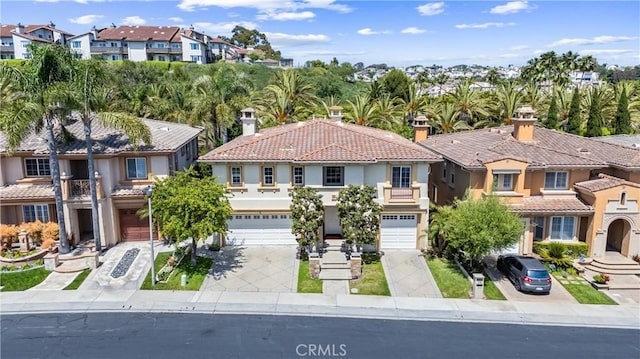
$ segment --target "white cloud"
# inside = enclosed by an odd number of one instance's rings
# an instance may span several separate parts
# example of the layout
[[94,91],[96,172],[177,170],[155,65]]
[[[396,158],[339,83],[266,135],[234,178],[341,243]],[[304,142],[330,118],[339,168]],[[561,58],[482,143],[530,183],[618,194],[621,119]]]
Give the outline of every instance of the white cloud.
[[523,55],[522,54],[510,53],[505,53],[497,56],[499,58],[516,58],[523,57]]
[[231,32],[234,27],[238,25],[244,27],[248,29],[255,29],[258,27],[255,23],[243,21],[239,21],[237,22],[224,22],[220,23],[202,22],[197,22],[193,24],[195,28],[208,31],[208,32],[217,34],[222,33],[227,34]]
[[106,0],[73,0],[77,3],[82,4],[88,4],[90,2],[103,2]]
[[314,13],[310,11],[294,12],[270,12],[272,11],[256,15],[256,19],[261,20],[289,21],[305,20],[310,19],[315,17]]
[[69,22],[77,24],[88,25],[86,24],[91,24],[104,17],[103,15],[96,15],[90,14],[92,15],[86,15],[80,16],[76,18],[68,18]]
[[444,2],[437,2],[435,3],[428,3],[417,7],[418,12],[423,16],[431,16],[440,14],[444,12]]
[[168,20],[175,22],[184,22],[183,18],[179,17],[169,17]]
[[265,34],[272,46],[276,48],[281,47],[287,47],[307,45],[321,43],[325,43],[331,40],[329,37],[323,34],[295,34],[277,33],[265,32]]
[[406,34],[421,34],[426,32],[426,30],[418,28],[419,27],[408,27],[402,30],[401,29],[401,33]]
[[530,47],[526,45],[515,45],[517,46],[512,46],[510,49],[514,51],[526,50]]
[[486,22],[488,23],[474,24],[461,24],[455,25],[456,28],[461,29],[484,29],[492,27],[502,28],[503,27],[514,26],[517,24],[513,22],[508,23],[496,22]]
[[392,33],[391,32],[387,30],[381,31],[374,31],[370,28],[364,28],[357,31],[358,34],[366,36],[373,35],[388,34]]
[[194,11],[199,8],[206,8],[211,6],[215,6],[227,9],[230,8],[250,8],[258,10],[261,13],[271,11],[276,12],[280,11],[289,12],[304,9],[323,9],[330,10],[342,13],[347,13],[353,11],[349,6],[342,4],[338,4],[333,0],[316,0],[294,1],[270,0],[236,0],[232,1],[226,0],[181,0],[177,7],[184,11]]
[[123,26],[124,25],[142,25],[146,24],[146,20],[142,18],[139,16],[128,16],[130,17],[126,17],[121,20]]
[[614,36],[604,35],[602,36],[598,36],[590,39],[582,38],[565,38],[554,42],[548,45],[548,47],[573,46],[582,45],[602,44],[634,40],[638,37],[620,36]]
[[521,11],[534,8],[528,4],[528,1],[512,1],[505,4],[493,7],[490,11],[490,13],[495,14],[508,14],[517,13]]
[[634,50],[626,49],[585,49],[578,52],[582,53],[595,55],[604,54],[621,54],[632,53],[633,51]]

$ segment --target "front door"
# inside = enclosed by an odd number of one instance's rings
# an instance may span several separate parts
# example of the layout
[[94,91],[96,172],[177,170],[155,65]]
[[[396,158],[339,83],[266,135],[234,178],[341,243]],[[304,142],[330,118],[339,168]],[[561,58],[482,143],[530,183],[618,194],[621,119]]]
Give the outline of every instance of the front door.
[[631,226],[626,220],[622,219],[618,219],[610,223],[607,233],[606,251],[615,251],[620,253],[623,255],[628,256],[629,248],[629,243],[631,232]]
[[338,213],[337,207],[333,206],[325,206],[324,230],[324,236],[331,235],[342,235],[342,230]]

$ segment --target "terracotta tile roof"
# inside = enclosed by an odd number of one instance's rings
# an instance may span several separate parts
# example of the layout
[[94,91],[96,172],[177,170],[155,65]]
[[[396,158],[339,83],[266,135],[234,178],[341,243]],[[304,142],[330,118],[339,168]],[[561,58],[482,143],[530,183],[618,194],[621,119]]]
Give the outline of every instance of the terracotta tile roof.
[[[36,30],[43,28],[51,31],[60,33],[66,35],[73,35],[57,28],[53,28],[47,25],[24,25],[25,35]],[[13,35],[15,29],[16,29],[17,25],[13,24],[2,24],[0,27],[0,37],[9,37]],[[16,34],[19,35],[21,34]]]
[[115,186],[112,192],[112,197],[138,197],[146,195],[144,191],[147,186],[143,186],[139,185],[135,186],[131,185],[132,186]]
[[615,135],[599,137],[595,137],[592,139],[604,142],[611,143],[634,148],[640,148],[640,134],[624,134],[620,135]]
[[0,25],[0,37],[8,37],[12,36],[12,31],[14,31],[16,27],[16,25],[8,24],[4,24]]
[[502,126],[495,128],[474,130],[431,136],[420,144],[450,160],[468,168],[481,168],[487,163],[507,158],[518,159],[529,163],[534,167],[565,167],[578,166],[595,168],[613,165],[624,167],[640,168],[640,148],[625,147],[592,139],[538,127],[534,129],[533,142],[521,142],[512,137],[513,126]]
[[[152,139],[151,145],[143,145],[138,147],[138,151],[159,152],[169,151],[173,152],[202,132],[201,128],[192,127],[187,125],[147,119],[142,119],[150,128]],[[115,154],[116,153],[133,151],[133,147],[129,141],[128,137],[121,132],[100,125],[98,121],[94,121],[92,127],[92,136],[94,140],[94,153],[98,154],[103,153]],[[84,138],[83,122],[77,119],[71,119],[65,127],[76,139],[69,143],[59,145],[60,154],[86,154],[86,146]],[[16,152],[25,151],[40,154],[48,154],[48,147],[44,130],[37,134],[33,133],[27,136],[15,150]],[[6,152],[8,144],[4,135],[0,132],[0,153]]]
[[54,195],[53,185],[8,185],[0,188],[0,199],[6,200],[9,199],[27,199],[52,198]]
[[567,213],[592,213],[594,208],[586,204],[576,197],[566,198],[556,198],[540,196],[533,196],[531,197],[525,198],[521,204],[512,204],[511,207],[513,211],[523,214],[534,214],[538,213],[543,214],[552,214],[556,213],[560,214]]
[[574,188],[580,190],[584,190],[590,192],[594,192],[611,188],[623,185],[638,187],[640,187],[640,184],[628,181],[623,179],[608,175],[604,174],[599,174],[598,178],[576,183],[574,184]]
[[120,26],[116,28],[109,27],[99,31],[97,41],[104,40],[116,40],[139,41],[146,41],[150,40],[161,41],[166,41],[168,42],[174,38],[179,32],[180,28],[176,26]]
[[241,136],[217,148],[200,158],[204,162],[255,161],[316,162],[373,162],[389,160],[404,161],[422,160],[435,162],[440,160],[440,156],[394,133],[378,129],[332,121],[324,119],[316,119],[308,121],[288,124],[261,130],[256,135]]
[[25,33],[23,34],[14,33],[12,34],[29,40],[41,42],[46,43],[53,43],[53,40],[46,39],[35,36],[30,35]]

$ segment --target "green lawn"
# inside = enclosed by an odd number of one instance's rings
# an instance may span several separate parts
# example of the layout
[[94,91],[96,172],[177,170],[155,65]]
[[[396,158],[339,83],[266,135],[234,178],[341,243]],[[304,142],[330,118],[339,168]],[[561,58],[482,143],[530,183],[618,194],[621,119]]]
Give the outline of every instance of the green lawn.
[[309,274],[309,262],[301,260],[299,264],[297,291],[299,293],[322,293],[323,283],[322,285],[322,280],[318,279],[311,278]]
[[[568,278],[563,278],[561,273],[554,271],[553,275],[556,283],[560,283],[580,304],[601,304],[618,305],[615,301],[605,294],[592,287],[587,281],[577,276],[569,275]],[[567,283],[569,281],[579,282],[580,284]]]
[[454,262],[439,258],[427,259],[427,264],[436,282],[441,293],[444,298],[469,298],[469,292],[471,289],[471,283],[463,274]]
[[37,285],[43,281],[51,272],[42,267],[34,269],[17,272],[0,272],[0,285],[3,286],[2,291],[23,291]]
[[369,264],[363,264],[363,273],[360,279],[350,281],[350,289],[354,288],[358,288],[358,293],[353,293],[351,294],[372,295],[389,296],[391,295],[382,265],[381,261],[376,261]]
[[78,288],[84,281],[90,273],[91,273],[92,269],[85,269],[67,286],[62,290],[73,290],[78,289]]
[[[196,266],[190,266],[190,255],[188,254],[174,271],[167,283],[159,283],[158,281],[154,287],[151,283],[151,275],[149,271],[140,289],[155,290],[199,290],[202,283],[213,263],[212,258],[197,257],[197,261]],[[162,268],[171,255],[171,252],[164,252],[158,254],[155,260],[155,268],[156,274]],[[183,287],[180,282],[182,274],[187,274],[187,285]]]
[[485,272],[484,277],[485,275],[484,290],[484,295],[486,299],[493,300],[507,300],[504,296],[487,274]]

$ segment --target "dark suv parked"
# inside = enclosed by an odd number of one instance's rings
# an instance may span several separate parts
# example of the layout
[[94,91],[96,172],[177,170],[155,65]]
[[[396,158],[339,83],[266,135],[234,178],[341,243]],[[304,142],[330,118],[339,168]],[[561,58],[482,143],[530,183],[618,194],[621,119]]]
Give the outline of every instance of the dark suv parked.
[[498,257],[497,265],[498,269],[508,277],[513,283],[516,289],[520,291],[527,292],[544,293],[548,294],[551,289],[551,277],[546,269],[538,259],[532,257],[512,255],[502,255]]

